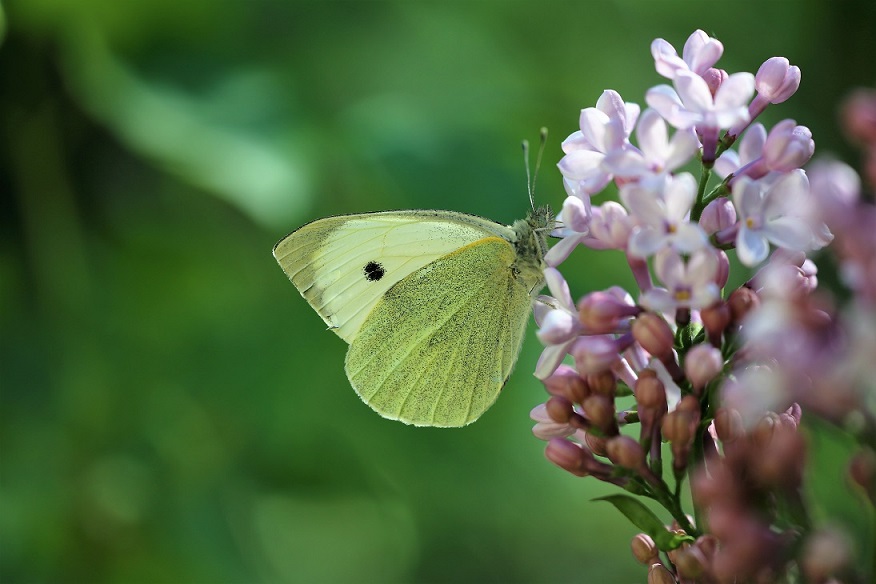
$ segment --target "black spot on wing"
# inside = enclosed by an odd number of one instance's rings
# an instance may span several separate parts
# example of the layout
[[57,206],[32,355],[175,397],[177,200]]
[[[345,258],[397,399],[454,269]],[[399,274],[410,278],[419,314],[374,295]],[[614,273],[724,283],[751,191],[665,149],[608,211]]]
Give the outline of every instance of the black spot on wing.
[[378,281],[383,278],[385,274],[385,270],[383,266],[377,262],[373,261],[369,261],[364,267],[364,272],[365,276],[368,281]]

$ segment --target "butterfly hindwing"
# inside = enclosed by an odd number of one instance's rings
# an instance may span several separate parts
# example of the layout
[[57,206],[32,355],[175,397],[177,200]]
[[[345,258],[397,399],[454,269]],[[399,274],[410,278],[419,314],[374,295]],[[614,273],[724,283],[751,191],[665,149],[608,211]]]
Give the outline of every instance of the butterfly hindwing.
[[530,292],[514,275],[515,250],[508,241],[499,237],[487,237],[471,243],[428,263],[389,288],[370,311],[364,325],[352,342],[346,358],[346,372],[353,386],[362,399],[383,416],[417,425],[453,427],[465,425],[478,418],[495,400],[512,370],[529,316]]

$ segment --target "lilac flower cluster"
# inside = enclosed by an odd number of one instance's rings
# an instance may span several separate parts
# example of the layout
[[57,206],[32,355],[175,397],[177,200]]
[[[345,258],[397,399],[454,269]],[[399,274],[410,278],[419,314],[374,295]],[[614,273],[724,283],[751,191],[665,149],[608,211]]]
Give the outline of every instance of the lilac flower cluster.
[[[545,347],[535,371],[551,397],[531,412],[536,437],[547,441],[546,458],[576,476],[592,476],[661,503],[674,519],[672,526],[655,525],[655,517],[631,496],[617,495],[610,501],[644,532],[633,540],[634,555],[650,567],[649,581],[702,582],[771,581],[802,573],[813,582],[836,576],[851,560],[848,543],[841,535],[812,526],[802,493],[806,442],[799,428],[804,411],[852,433],[862,448],[849,465],[852,478],[876,502],[876,210],[860,200],[860,184],[854,171],[838,162],[818,162],[809,173],[802,169],[815,152],[810,130],[787,119],[768,129],[755,120],[771,105],[784,102],[799,89],[801,71],[780,56],[767,59],[756,73],[729,73],[716,67],[724,46],[699,29],[687,39],[681,56],[662,38],[650,45],[657,72],[670,81],[647,90],[645,111],[610,89],[580,115],[580,127],[562,143],[564,155],[558,165],[567,195],[554,234],[562,239],[546,254],[548,295],[539,297],[534,306],[539,338]],[[578,246],[623,252],[639,290],[631,292],[616,286],[575,299],[558,267]],[[841,271],[857,300],[844,317],[817,293],[817,269],[807,254],[832,242],[835,233]],[[876,100],[849,105],[870,114],[868,125],[852,114],[853,129],[876,145]],[[731,266],[728,251],[747,267],[760,269],[745,285],[726,291]],[[680,492],[689,477],[694,498],[693,518],[683,511]],[[616,184],[619,201],[592,202],[610,183]],[[819,549],[841,550],[824,561],[802,561],[801,549],[817,558]],[[671,457],[673,487],[664,478],[664,442]],[[638,440],[628,430],[639,424]]]

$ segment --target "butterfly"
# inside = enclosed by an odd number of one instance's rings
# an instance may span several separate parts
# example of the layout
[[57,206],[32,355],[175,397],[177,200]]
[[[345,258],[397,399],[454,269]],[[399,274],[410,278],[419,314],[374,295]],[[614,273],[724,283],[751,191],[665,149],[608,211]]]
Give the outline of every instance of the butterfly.
[[328,217],[307,224],[281,239],[272,250],[275,259],[301,294],[336,334],[349,344],[344,366],[348,378],[360,398],[383,417],[418,426],[459,427],[475,421],[495,402],[517,359],[528,320],[532,301],[544,285],[544,256],[547,250],[546,236],[555,222],[549,208],[532,209],[527,218],[506,226],[477,216],[442,210],[404,210]]

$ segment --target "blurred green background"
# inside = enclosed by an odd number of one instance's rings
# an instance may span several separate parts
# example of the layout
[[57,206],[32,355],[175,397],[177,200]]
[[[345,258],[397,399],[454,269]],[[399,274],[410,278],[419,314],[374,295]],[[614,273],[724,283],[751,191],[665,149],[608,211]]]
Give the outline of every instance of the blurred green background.
[[[25,0],[4,3],[0,75],[0,582],[644,582],[646,571],[629,557],[628,541],[636,532],[612,507],[588,499],[615,491],[561,472],[543,459],[543,444],[531,437],[528,413],[545,395],[531,373],[541,347],[531,334],[514,375],[496,406],[474,425],[460,430],[415,429],[377,417],[351,390],[342,370],[345,346],[306,305],[270,256],[275,241],[304,222],[331,214],[400,208],[441,208],[479,214],[507,223],[524,216],[528,205],[519,141],[536,141],[541,125],[551,130],[537,193],[538,203],[562,204],[559,141],[577,128],[578,113],[609,87],[640,104],[646,89],[663,81],[654,71],[648,43],[661,36],[680,48],[693,29],[702,28],[725,43],[724,69],[755,71],[768,56],[785,55],[804,72],[800,93],[764,116],[768,125],[789,116],[812,129],[818,146],[855,160],[836,127],[836,104],[851,87],[873,84],[876,22],[872,0],[841,2],[417,2],[305,2],[210,0]],[[576,295],[630,280],[618,255],[580,253],[564,267]],[[828,497],[848,499],[838,466],[820,482]]]

